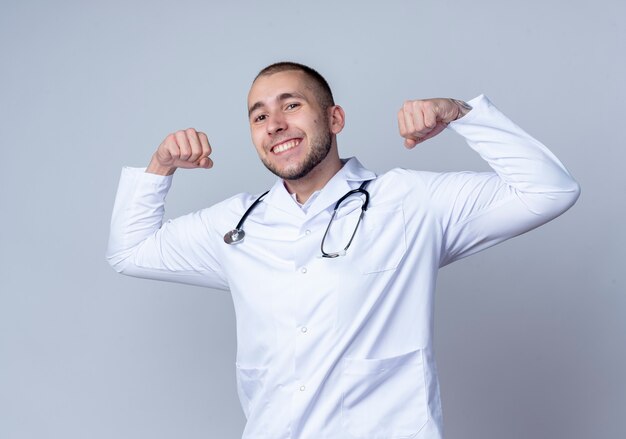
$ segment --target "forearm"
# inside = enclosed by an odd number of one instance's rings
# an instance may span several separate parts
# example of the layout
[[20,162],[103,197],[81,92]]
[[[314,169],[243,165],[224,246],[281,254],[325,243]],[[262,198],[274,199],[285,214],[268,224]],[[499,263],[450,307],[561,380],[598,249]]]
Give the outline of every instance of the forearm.
[[154,235],[161,226],[164,213],[164,201],[171,184],[171,178],[148,174],[142,175],[142,170],[138,168],[124,168],[120,179],[111,221],[110,233],[106,257],[109,262],[115,270],[122,273],[132,255],[145,240]]
[[528,207],[536,213],[556,216],[569,208],[577,200],[580,190],[578,185],[558,159],[540,142],[529,135],[493,106],[487,98],[482,95],[469,102],[474,109],[464,117],[450,124],[449,128],[463,136],[471,147],[493,168],[503,182],[515,190],[524,200]]
[[171,183],[171,178],[151,174],[137,168],[125,168],[122,173],[112,217],[110,235],[106,257],[111,266],[118,272],[131,276],[197,285],[226,290],[228,286],[223,276],[213,243],[215,238],[208,230],[202,211],[180,217],[163,224],[164,207],[165,199]]

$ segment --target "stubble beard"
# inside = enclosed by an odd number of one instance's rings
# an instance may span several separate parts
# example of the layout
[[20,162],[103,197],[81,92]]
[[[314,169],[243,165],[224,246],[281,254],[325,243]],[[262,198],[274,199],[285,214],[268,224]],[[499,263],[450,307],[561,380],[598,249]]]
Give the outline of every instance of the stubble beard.
[[311,139],[311,147],[303,161],[295,167],[289,167],[288,169],[280,170],[266,158],[262,158],[262,162],[268,170],[277,176],[285,180],[297,180],[305,177],[326,158],[332,146],[332,137],[329,130],[323,130],[320,135]]

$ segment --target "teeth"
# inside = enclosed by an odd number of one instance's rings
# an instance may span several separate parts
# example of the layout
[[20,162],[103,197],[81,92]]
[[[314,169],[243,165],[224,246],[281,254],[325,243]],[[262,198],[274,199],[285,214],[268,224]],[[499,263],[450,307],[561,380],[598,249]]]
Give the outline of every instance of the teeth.
[[274,147],[273,150],[274,153],[280,153],[293,148],[299,144],[299,140],[289,140],[291,141],[286,142]]

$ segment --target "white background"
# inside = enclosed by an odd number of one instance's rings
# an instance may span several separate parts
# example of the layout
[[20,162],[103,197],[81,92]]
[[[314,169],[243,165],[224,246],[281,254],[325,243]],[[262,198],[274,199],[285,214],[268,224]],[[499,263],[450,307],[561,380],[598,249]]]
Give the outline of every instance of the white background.
[[204,207],[240,191],[261,192],[275,180],[258,161],[249,137],[245,103],[249,86],[257,70],[274,61],[292,60],[311,65],[326,76],[347,114],[347,127],[338,139],[342,156],[358,155],[364,165],[379,172],[398,166],[426,170],[485,170],[485,166],[457,136],[447,132],[410,152],[403,149],[394,117],[404,99],[439,96],[468,99],[485,92],[507,115],[551,148],[582,185],[582,198],[568,213],[542,228],[441,270],[437,299],[435,340],[448,439],[626,438],[626,310],[624,264],[625,232],[624,137],[626,54],[626,3],[620,0],[580,1],[338,1],[161,1],[25,1],[0,3],[0,137],[2,165],[0,182],[0,439],[237,438],[245,421],[236,396],[234,366],[236,345],[233,307],[228,293],[118,276],[104,261],[109,218],[121,166],[145,166],[154,149],[169,132],[192,126],[207,132],[214,148],[214,170],[177,172],[167,208],[170,217]]

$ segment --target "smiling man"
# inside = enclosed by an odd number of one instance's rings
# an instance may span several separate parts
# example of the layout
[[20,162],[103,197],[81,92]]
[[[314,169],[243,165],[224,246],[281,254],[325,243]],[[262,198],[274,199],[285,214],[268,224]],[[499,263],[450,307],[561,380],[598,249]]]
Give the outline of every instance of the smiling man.
[[[307,73],[300,71],[281,71],[277,67],[275,72],[263,72],[257,77],[249,94],[249,116],[253,142],[264,165],[275,174],[284,179],[288,192],[296,194],[299,200],[306,201],[311,194],[310,190],[320,189],[342,167],[337,148],[336,136],[344,127],[344,113],[342,107],[334,105],[330,89],[322,84],[317,85],[307,80]],[[276,95],[277,90],[284,91]]]
[[453,99],[407,100],[398,113],[399,131],[408,149],[448,128],[458,133],[492,167],[493,172],[461,172],[441,173],[396,169],[378,175],[362,166],[356,158],[340,159],[336,140],[346,121],[343,109],[335,104],[328,84],[316,71],[296,63],[278,63],[263,69],[254,80],[247,100],[252,139],[262,163],[279,178],[266,195],[239,194],[206,209],[163,223],[164,201],[176,168],[211,168],[211,149],[206,134],[191,128],[168,135],[157,149],[146,169],[124,168],[114,208],[107,258],[115,270],[130,275],[193,284],[231,292],[237,318],[237,381],[240,400],[247,420],[243,438],[420,438],[437,439],[442,437],[441,401],[432,347],[433,307],[437,271],[441,267],[538,226],[563,213],[578,199],[579,187],[556,157],[544,146],[515,125],[481,95],[468,103]]

